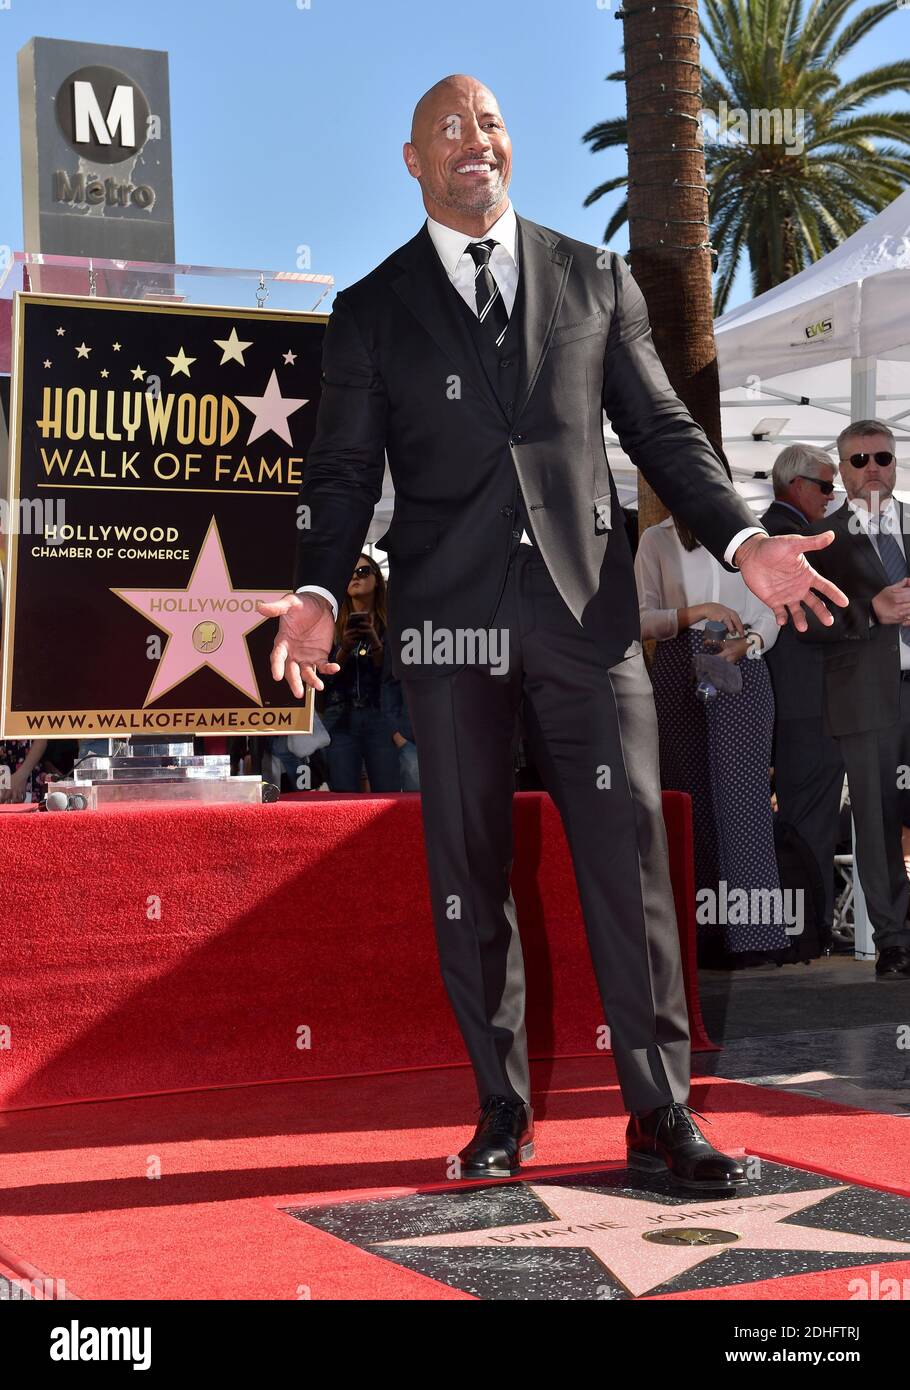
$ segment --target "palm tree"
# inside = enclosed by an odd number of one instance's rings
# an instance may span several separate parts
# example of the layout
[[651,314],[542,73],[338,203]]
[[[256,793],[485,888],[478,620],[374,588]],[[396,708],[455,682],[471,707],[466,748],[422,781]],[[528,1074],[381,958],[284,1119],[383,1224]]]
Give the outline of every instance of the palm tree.
[[[713,334],[712,290],[708,230],[708,204],[704,152],[699,136],[702,99],[697,6],[672,0],[650,0],[619,11],[624,27],[625,78],[628,116],[626,140],[632,177],[627,198],[631,268],[646,302],[654,343],[672,386],[723,459],[716,352]],[[640,531],[664,517],[666,510],[640,474],[638,490]]]
[[[745,251],[751,268],[753,294],[759,294],[819,259],[891,202],[910,181],[910,111],[866,110],[870,101],[897,92],[910,93],[910,60],[898,60],[843,82],[835,68],[894,8],[894,0],[880,0],[846,21],[853,0],[780,0],[703,0],[702,40],[717,63],[718,73],[703,67],[702,80],[707,120],[703,120],[711,235],[719,256],[714,311],[723,313],[738,265]],[[583,136],[594,152],[629,144],[629,125],[625,116],[597,124]],[[601,184],[585,199],[585,206],[628,184],[625,174]],[[612,215],[603,238],[606,243],[629,218],[628,198]],[[613,72],[608,80],[623,80],[625,72]]]

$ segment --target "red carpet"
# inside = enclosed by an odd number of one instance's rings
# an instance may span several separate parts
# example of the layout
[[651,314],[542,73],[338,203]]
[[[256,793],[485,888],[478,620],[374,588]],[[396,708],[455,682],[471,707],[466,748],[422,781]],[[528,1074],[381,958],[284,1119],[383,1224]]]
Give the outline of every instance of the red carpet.
[[[402,1075],[275,1085],[24,1111],[0,1115],[0,1263],[64,1280],[71,1296],[124,1298],[375,1299],[449,1299],[467,1296],[291,1218],[279,1207],[405,1193],[444,1185],[443,1160],[464,1142],[475,1101],[468,1072],[454,1068]],[[714,1143],[858,1183],[910,1195],[910,1162],[903,1120],[713,1078],[694,1087],[692,1104],[713,1121],[709,1134]],[[539,1161],[525,1176],[605,1166],[621,1159],[624,1121],[611,1060],[597,1057],[535,1066]],[[847,1297],[844,1269],[686,1295],[694,1298]],[[910,1262],[882,1266],[883,1278],[910,1277]]]
[[[0,1108],[281,1079],[359,1074],[461,1063],[465,1053],[440,982],[427,892],[418,796],[292,799],[272,806],[153,809],[8,817],[4,822],[0,946],[4,983],[1,1023],[11,1028],[12,1047],[0,1049]],[[558,817],[548,797],[528,792],[515,799],[516,853],[514,879],[529,981],[529,1038],[532,1057],[595,1055],[602,1021],[569,856]],[[694,966],[694,901],[688,797],[667,792],[664,802],[695,1048],[711,1048],[701,1023]]]

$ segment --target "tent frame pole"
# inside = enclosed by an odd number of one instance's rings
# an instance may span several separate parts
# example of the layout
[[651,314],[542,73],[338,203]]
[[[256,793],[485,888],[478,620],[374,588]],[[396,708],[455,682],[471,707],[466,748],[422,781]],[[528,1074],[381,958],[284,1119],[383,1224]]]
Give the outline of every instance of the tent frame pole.
[[851,420],[856,421],[875,418],[877,409],[877,361],[875,357],[864,356],[851,359]]

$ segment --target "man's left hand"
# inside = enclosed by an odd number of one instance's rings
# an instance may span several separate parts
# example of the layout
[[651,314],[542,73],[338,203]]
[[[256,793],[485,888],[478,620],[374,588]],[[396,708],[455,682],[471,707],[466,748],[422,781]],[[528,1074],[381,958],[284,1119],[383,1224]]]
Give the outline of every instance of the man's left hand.
[[827,531],[816,535],[751,536],[737,549],[734,558],[745,582],[755,595],[773,611],[779,625],[784,626],[790,616],[797,631],[805,632],[808,627],[804,606],[813,612],[822,624],[830,627],[835,619],[820,594],[842,608],[848,606],[850,600],[837,586],[814,570],[805,557],[804,552],[825,548],[835,539],[834,531]]

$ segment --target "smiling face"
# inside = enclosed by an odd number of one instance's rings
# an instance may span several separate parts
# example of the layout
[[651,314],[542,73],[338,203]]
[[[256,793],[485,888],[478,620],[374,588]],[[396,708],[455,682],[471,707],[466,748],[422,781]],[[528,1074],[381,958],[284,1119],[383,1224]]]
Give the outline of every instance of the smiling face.
[[[893,457],[894,445],[886,434],[870,434],[861,436],[851,436],[844,439],[840,449],[841,457],[840,470],[845,489],[849,498],[861,503],[873,511],[887,501],[892,494],[896,480],[896,462]],[[863,453],[873,455],[878,452],[889,452],[893,455],[891,465],[880,465],[872,457],[864,468],[856,468],[848,462],[851,455]]]
[[404,145],[404,159],[410,174],[420,182],[425,208],[432,218],[474,236],[481,235],[505,210],[511,174],[511,143],[495,97],[483,84],[469,76],[452,76],[437,84],[423,96],[415,109],[410,141]]

